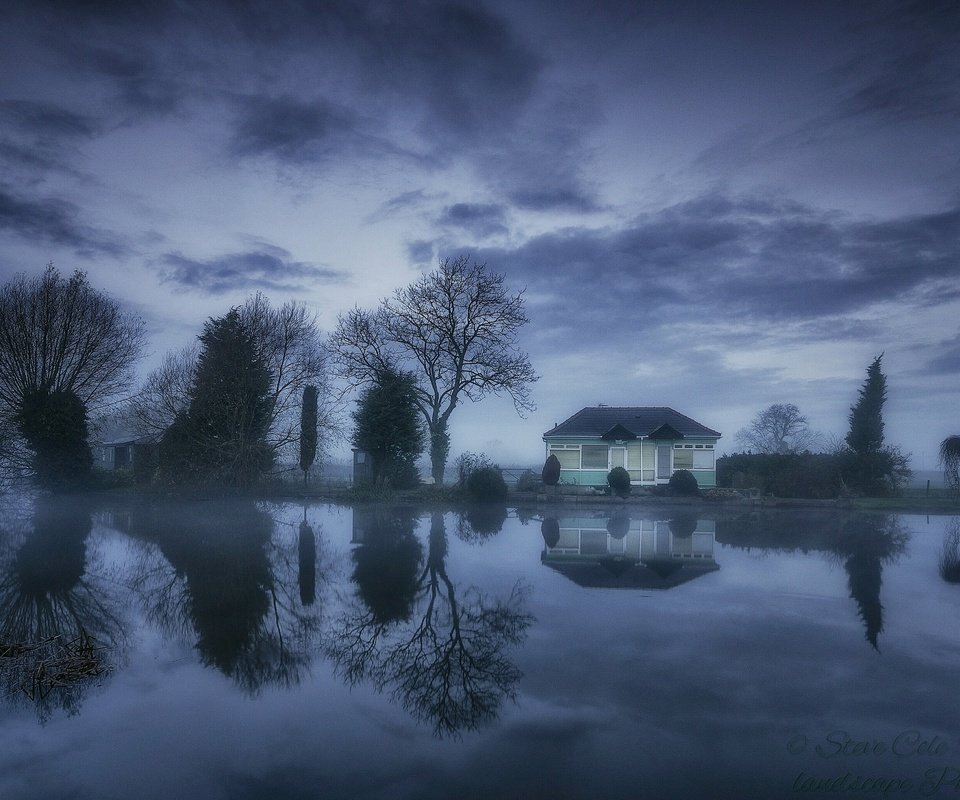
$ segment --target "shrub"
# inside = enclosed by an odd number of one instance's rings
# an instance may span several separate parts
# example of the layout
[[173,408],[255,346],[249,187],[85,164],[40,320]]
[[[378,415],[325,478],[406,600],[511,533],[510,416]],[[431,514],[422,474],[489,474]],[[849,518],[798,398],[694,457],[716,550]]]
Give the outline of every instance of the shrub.
[[608,474],[607,481],[614,493],[621,497],[625,497],[629,495],[632,487],[629,474],[624,467],[618,466],[612,469]]
[[508,515],[506,505],[494,503],[479,503],[471,504],[461,518],[461,524],[458,528],[458,535],[468,541],[481,541],[500,532]]
[[508,490],[499,467],[491,465],[481,467],[470,472],[466,480],[466,489],[471,499],[476,502],[506,502]]
[[669,480],[668,485],[671,494],[679,496],[693,496],[699,494],[699,486],[695,477],[690,471],[683,469],[674,471]]
[[546,460],[541,475],[543,483],[548,486],[555,486],[559,481],[561,469],[561,465],[559,460],[555,454],[551,454]]
[[843,482],[841,478],[843,457],[839,454],[817,454],[809,453],[787,454],[750,454],[742,453],[722,457],[717,460],[717,487],[744,488],[756,488],[763,494],[772,494],[779,497],[824,499],[836,497],[842,492]]
[[539,482],[537,477],[533,471],[527,468],[519,477],[516,484],[517,491],[524,492],[535,492],[539,487]]
[[629,532],[630,524],[630,515],[624,511],[616,511],[607,521],[606,530],[615,539],[624,539]]
[[560,540],[560,531],[559,522],[556,518],[550,517],[545,517],[541,524],[541,533],[547,547],[551,548],[556,547]]
[[481,453],[477,454],[470,452],[464,452],[455,460],[455,467],[457,474],[457,483],[461,488],[465,488],[469,478],[472,473],[482,469],[495,467],[486,455]]

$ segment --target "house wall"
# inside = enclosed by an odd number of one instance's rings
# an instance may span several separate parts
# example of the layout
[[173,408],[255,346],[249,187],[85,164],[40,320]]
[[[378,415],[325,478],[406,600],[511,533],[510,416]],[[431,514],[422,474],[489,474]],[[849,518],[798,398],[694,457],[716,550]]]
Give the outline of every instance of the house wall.
[[[610,447],[622,447],[625,455],[625,464],[634,485],[654,485],[667,482],[656,478],[656,449],[658,445],[671,445],[672,471],[682,468],[688,469],[696,478],[700,487],[707,488],[716,486],[716,438],[689,438],[679,441],[655,441],[644,439],[627,442],[620,445],[595,438],[579,437],[552,437],[545,441],[545,455],[556,454],[561,462],[561,484],[605,487],[611,462]],[[601,467],[593,461],[599,453],[598,447],[607,447],[607,464]],[[706,468],[706,462],[712,463],[712,467]]]
[[715,540],[715,521],[708,519],[697,519],[691,535],[681,536],[674,533],[668,520],[630,519],[627,531],[623,536],[614,536],[609,533],[607,519],[567,517],[559,519],[560,538],[555,546],[546,548],[547,552],[556,555],[585,556],[625,556],[637,559],[713,559]]

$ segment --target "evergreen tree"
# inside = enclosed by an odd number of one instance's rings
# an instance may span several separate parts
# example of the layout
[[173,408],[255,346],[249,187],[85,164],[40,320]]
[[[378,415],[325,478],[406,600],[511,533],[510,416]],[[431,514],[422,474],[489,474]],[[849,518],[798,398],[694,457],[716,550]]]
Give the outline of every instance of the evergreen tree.
[[862,494],[873,496],[883,496],[893,494],[910,476],[909,455],[903,453],[896,447],[884,445],[884,426],[882,411],[887,395],[886,388],[886,378],[881,369],[882,352],[867,369],[867,377],[859,392],[858,400],[851,409],[849,417],[850,429],[845,440],[849,450],[841,454],[841,471],[843,479],[848,487]]
[[375,383],[363,392],[353,415],[355,425],[352,440],[353,446],[370,454],[374,481],[398,488],[415,485],[418,479],[415,463],[425,446],[425,436],[416,399],[416,382],[413,375],[386,368],[379,372]]
[[192,479],[241,487],[249,485],[272,465],[271,451],[266,442],[272,412],[271,375],[257,347],[253,334],[243,322],[237,309],[233,309],[225,317],[208,320],[200,337],[202,347],[190,393],[190,402],[186,412],[179,414],[162,440],[162,465],[173,480],[182,483]]
[[856,453],[862,455],[877,453],[883,448],[884,428],[882,411],[886,398],[886,378],[881,369],[882,352],[867,369],[867,377],[859,392],[857,403],[851,408],[849,416],[850,429],[845,440],[849,447]]
[[314,462],[317,450],[317,409],[318,391],[316,386],[310,385],[304,387],[302,402],[301,415],[300,451],[299,465],[304,474],[304,483],[306,486],[307,473]]

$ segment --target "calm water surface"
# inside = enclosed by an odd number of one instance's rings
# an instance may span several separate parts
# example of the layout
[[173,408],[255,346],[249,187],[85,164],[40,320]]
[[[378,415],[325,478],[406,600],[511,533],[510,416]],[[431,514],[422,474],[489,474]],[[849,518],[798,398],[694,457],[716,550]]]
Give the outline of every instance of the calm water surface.
[[462,516],[425,511],[256,503],[71,499],[6,502],[0,513],[0,798],[363,798],[960,797],[960,586],[941,577],[940,556],[960,547],[960,518],[948,517],[656,508],[611,514],[567,511],[545,519],[485,508]]

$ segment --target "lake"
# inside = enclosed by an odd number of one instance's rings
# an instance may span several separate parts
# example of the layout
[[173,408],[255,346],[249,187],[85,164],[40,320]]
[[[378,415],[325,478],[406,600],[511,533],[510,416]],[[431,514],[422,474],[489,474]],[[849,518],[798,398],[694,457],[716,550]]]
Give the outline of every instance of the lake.
[[547,516],[482,507],[461,515],[413,509],[229,501],[145,500],[105,497],[5,501],[0,512],[0,798],[412,798],[911,797],[960,796],[960,586],[940,575],[943,552],[960,555],[960,518],[806,510],[635,507],[611,513],[557,508]]

